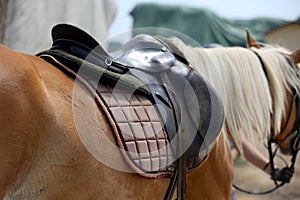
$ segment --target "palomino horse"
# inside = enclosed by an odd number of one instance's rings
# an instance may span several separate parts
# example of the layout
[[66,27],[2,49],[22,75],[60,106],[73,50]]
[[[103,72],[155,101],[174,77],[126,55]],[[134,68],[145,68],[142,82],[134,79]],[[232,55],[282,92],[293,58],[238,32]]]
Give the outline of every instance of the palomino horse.
[[[78,112],[75,120],[74,110],[94,104],[95,98],[87,92],[85,87],[78,86],[76,82],[61,71],[44,60],[38,57],[14,51],[0,45],[0,108],[1,112],[0,119],[0,199],[163,199],[169,185],[169,178],[149,179],[127,171],[131,171],[119,151],[111,151],[103,144],[93,147],[98,152],[108,155],[110,159],[117,160],[120,168],[128,170],[125,172],[114,169],[97,160],[86,148],[82,142],[82,136],[93,141],[98,141],[97,135],[105,136],[111,142],[116,143],[112,128],[102,110],[96,107],[96,118],[87,114]],[[186,195],[187,199],[230,199],[233,171],[232,160],[229,145],[223,142],[225,136],[221,134],[210,154],[202,165],[187,175]],[[79,135],[75,122],[79,118],[83,123],[91,121],[96,122],[96,131],[89,125],[85,126],[84,136]],[[75,85],[77,85],[77,90],[83,98],[77,102],[73,103]]]
[[300,84],[299,77],[300,49],[292,53],[283,48],[267,45],[263,47],[253,39],[247,30],[247,39],[249,48],[245,49],[240,47],[204,49],[205,48],[192,48],[187,46],[177,39],[173,39],[173,43],[179,47],[190,62],[191,65],[207,78],[220,94],[225,108],[225,131],[234,141],[238,149],[243,153],[243,149],[241,139],[242,136],[241,131],[245,134],[247,138],[255,144],[261,139],[268,142],[268,146],[270,162],[269,164],[273,173],[276,171],[273,159],[277,150],[272,151],[272,143],[277,144],[283,154],[292,155],[291,165],[286,167],[293,173],[295,161],[297,154],[300,149],[299,139],[300,135]]
[[[298,64],[300,63],[300,49],[299,49],[292,53],[283,50],[283,54],[288,57],[286,57],[286,62],[291,65],[292,70],[290,80],[286,82],[289,84],[286,87],[287,91],[285,91],[286,95],[285,101],[279,100],[282,98],[280,93],[273,97],[279,99],[276,101],[282,101],[281,104],[284,104],[286,110],[283,116],[283,121],[278,116],[276,122],[274,117],[274,126],[272,127],[274,132],[271,132],[270,139],[279,145],[281,152],[285,154],[292,155],[295,151],[299,151],[299,139],[300,123],[299,119],[300,113],[299,84],[300,72],[300,68]],[[253,48],[261,49],[263,48],[248,35],[249,39],[249,46]],[[266,54],[263,58],[272,60],[272,54]],[[279,113],[284,112],[283,108],[281,112],[277,109]],[[262,50],[256,50],[258,54]],[[276,110],[276,109],[273,104],[273,109]],[[275,84],[276,80],[272,80]],[[275,86],[272,90],[276,90]],[[272,78],[270,76],[270,82]]]

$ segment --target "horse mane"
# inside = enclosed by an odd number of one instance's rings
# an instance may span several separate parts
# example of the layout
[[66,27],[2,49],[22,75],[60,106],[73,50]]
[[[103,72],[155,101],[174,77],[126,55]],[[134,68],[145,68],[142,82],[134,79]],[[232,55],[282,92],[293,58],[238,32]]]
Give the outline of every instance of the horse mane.
[[272,97],[273,105],[272,111],[273,109],[273,127],[275,135],[279,134],[281,130],[280,130],[282,119],[285,115],[286,95],[286,91],[292,93],[292,87],[299,95],[300,89],[300,85],[299,80],[297,76],[293,67],[299,67],[297,66],[292,66],[293,61],[287,56],[291,54],[288,50],[278,46],[264,45],[263,49],[251,48],[251,50],[256,52],[261,58],[265,66],[265,69],[268,75],[269,83]]
[[[240,131],[243,130],[244,136],[250,139],[253,144],[258,144],[257,142],[270,136],[271,126],[277,135],[280,131],[280,125],[285,113],[286,90],[290,91],[290,85],[299,93],[299,82],[297,78],[285,56],[288,52],[276,47],[267,47],[261,50],[255,49],[248,49],[240,47],[235,47],[213,48],[208,49],[197,47],[191,47],[186,45],[178,39],[174,38],[171,40],[184,54],[192,67],[205,77],[215,88],[223,101],[225,113],[225,124],[222,130],[232,137],[238,149],[242,152]],[[260,56],[264,63],[267,77],[259,57],[254,52]]]

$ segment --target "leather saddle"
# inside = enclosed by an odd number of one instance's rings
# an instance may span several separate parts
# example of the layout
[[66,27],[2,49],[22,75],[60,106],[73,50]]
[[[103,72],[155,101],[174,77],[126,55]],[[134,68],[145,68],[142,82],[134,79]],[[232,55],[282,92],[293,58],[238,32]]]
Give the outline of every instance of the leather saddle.
[[[72,70],[86,77],[93,78],[99,82],[104,81],[108,82],[115,87],[123,87],[132,91],[132,93],[138,93],[143,95],[155,105],[162,121],[168,137],[175,160],[181,160],[175,167],[180,168],[184,171],[191,169],[194,164],[195,158],[202,154],[202,158],[207,156],[213,147],[222,127],[224,119],[224,112],[222,103],[215,90],[200,74],[190,67],[188,62],[179,49],[172,44],[167,38],[157,36],[145,35],[138,35],[132,39],[118,50],[108,54],[95,39],[85,32],[71,25],[63,24],[59,24],[54,27],[52,31],[53,44],[51,49],[37,54],[39,56],[46,54],[53,56],[61,61],[66,65],[71,66]],[[90,64],[82,70],[82,60]],[[191,166],[187,165],[191,161]]]

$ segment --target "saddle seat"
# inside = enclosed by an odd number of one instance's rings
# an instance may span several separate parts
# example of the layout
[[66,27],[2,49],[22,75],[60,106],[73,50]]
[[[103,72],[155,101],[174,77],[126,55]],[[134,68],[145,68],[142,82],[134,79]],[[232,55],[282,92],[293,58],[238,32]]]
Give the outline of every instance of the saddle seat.
[[[224,113],[222,104],[214,88],[197,72],[188,66],[188,62],[180,51],[165,38],[147,35],[138,35],[132,39],[115,52],[108,53],[88,34],[74,26],[65,24],[59,24],[54,27],[52,31],[53,44],[52,49],[36,54],[55,65],[67,73],[83,77],[87,84],[91,85],[100,97],[102,108],[107,110],[113,120],[112,126],[117,127],[116,138],[119,145],[126,150],[128,163],[140,174],[147,177],[156,177],[173,175],[175,166],[175,161],[185,154],[187,163],[186,169],[190,170],[200,165],[212,149],[223,125]],[[154,134],[140,133],[148,129],[142,128],[149,122]],[[146,162],[141,162],[141,157],[135,160],[137,154],[143,154],[148,154]],[[154,143],[158,147],[151,151],[151,147]],[[146,122],[140,121],[144,118],[148,118]],[[123,103],[117,106],[117,101]],[[158,159],[160,164],[155,163]],[[158,166],[154,168],[148,166]],[[143,107],[139,106],[144,103]],[[159,158],[156,156],[164,156]]]

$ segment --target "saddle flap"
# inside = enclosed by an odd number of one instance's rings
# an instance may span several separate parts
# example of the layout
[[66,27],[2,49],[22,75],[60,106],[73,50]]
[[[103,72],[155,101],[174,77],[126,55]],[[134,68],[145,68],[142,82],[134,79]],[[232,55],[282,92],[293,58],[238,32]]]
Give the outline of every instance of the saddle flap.
[[[188,80],[196,95],[194,99],[190,99],[186,102],[191,119],[194,119],[198,114],[200,119],[198,123],[198,133],[189,149],[189,153],[194,155],[198,152],[206,152],[208,154],[210,151],[220,133],[223,126],[225,116],[223,104],[219,96],[215,90],[200,74],[195,71],[189,74]],[[195,148],[199,143],[202,139],[202,144],[200,149]],[[190,95],[185,94],[185,97],[188,99]],[[198,104],[198,109],[194,109],[196,104]]]

